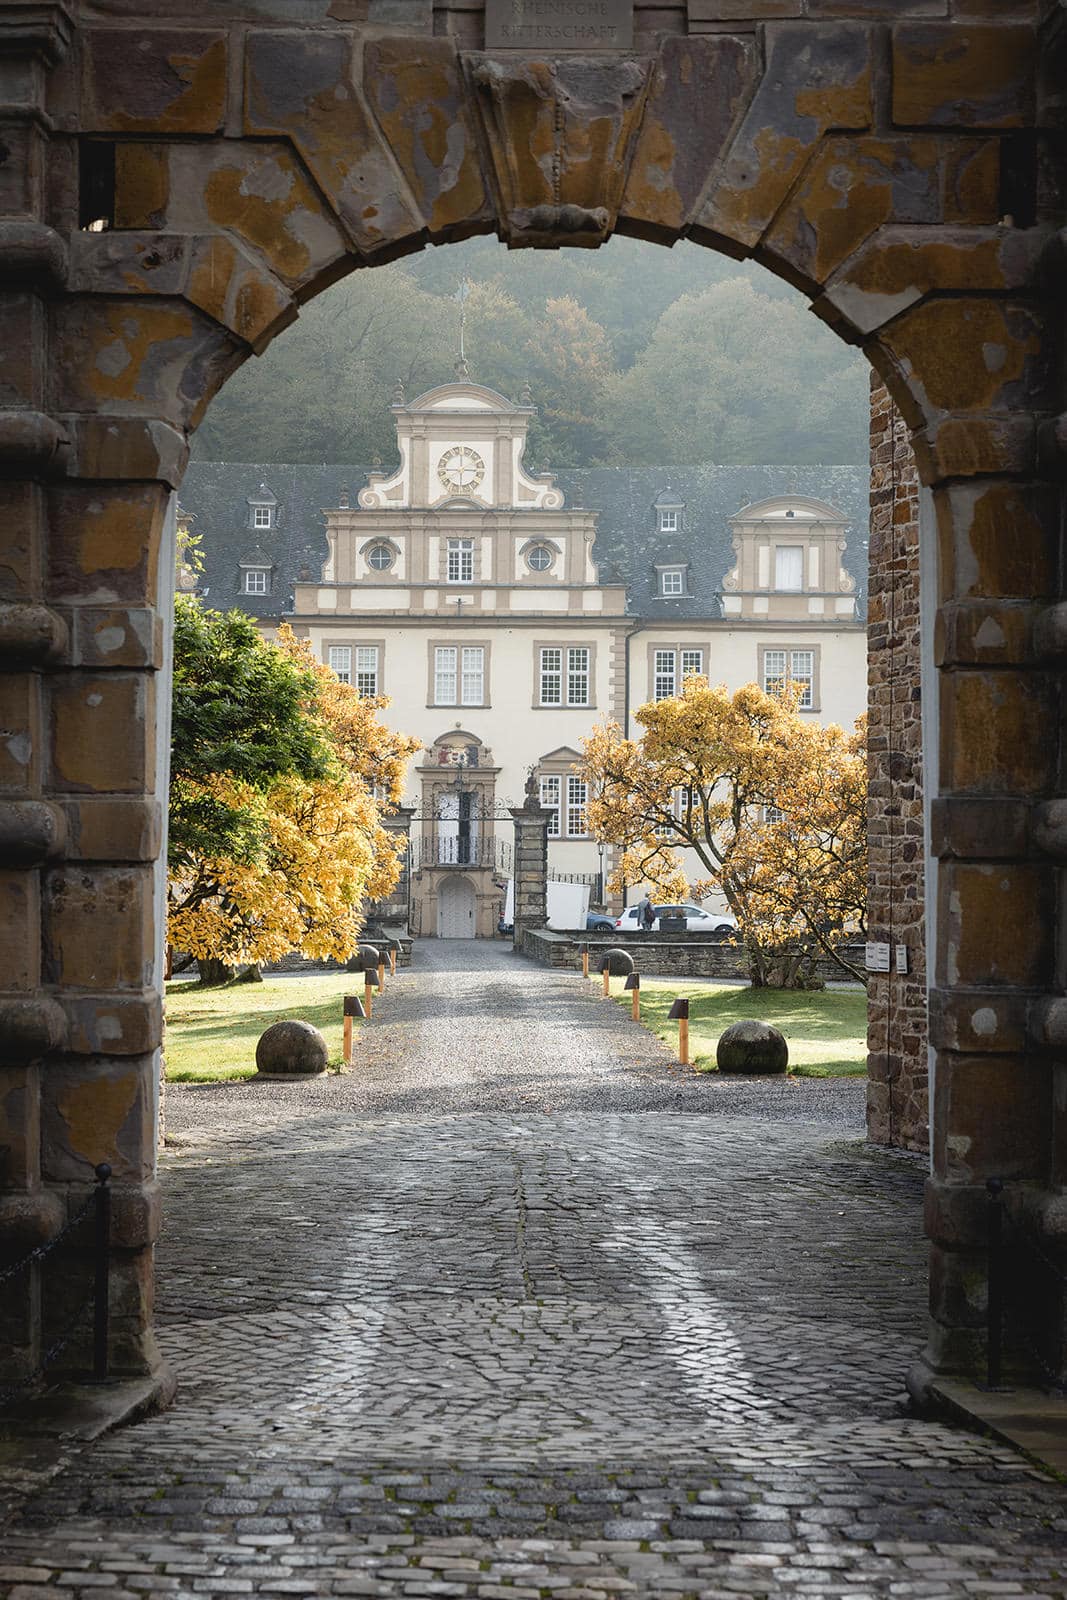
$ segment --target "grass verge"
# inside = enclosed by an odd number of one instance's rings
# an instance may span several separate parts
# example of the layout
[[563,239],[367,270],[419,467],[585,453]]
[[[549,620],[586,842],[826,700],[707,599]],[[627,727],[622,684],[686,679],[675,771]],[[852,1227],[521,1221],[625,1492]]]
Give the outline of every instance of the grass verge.
[[246,1079],[255,1073],[255,1049],[260,1035],[270,1024],[293,1017],[316,1026],[326,1038],[331,1066],[339,1066],[342,1055],[342,995],[357,991],[360,975],[333,972],[268,978],[261,984],[236,984],[220,989],[204,989],[180,980],[168,984],[166,999],[167,1028],[166,1049],[168,1082],[210,1082]]
[[[755,1019],[770,1023],[782,1032],[789,1046],[789,1071],[800,1077],[866,1076],[867,997],[864,992],[844,990],[787,991],[712,985],[687,985],[665,979],[641,979],[642,1023],[674,1048],[677,1043],[677,1024],[666,1019],[675,998],[690,998],[690,1056],[697,1071],[716,1071],[715,1052],[718,1038],[727,1027],[740,1020]],[[612,979],[613,999],[629,1011],[631,995],[622,993],[622,979]]]

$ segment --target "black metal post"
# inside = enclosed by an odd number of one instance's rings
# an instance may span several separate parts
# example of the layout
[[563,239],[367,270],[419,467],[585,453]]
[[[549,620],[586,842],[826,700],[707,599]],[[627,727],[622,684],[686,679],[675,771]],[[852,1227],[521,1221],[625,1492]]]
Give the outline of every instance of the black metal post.
[[111,1192],[109,1186],[112,1169],[107,1163],[101,1163],[94,1168],[97,1181],[95,1216],[94,1334],[93,1345],[93,1376],[95,1380],[104,1380],[108,1377],[109,1354],[109,1291]]
[[1004,1185],[1000,1178],[990,1178],[986,1185],[988,1197],[987,1214],[988,1281],[987,1290],[987,1388],[998,1389],[1002,1380],[1002,1351],[1004,1298],[1002,1236],[1003,1206],[1002,1196]]

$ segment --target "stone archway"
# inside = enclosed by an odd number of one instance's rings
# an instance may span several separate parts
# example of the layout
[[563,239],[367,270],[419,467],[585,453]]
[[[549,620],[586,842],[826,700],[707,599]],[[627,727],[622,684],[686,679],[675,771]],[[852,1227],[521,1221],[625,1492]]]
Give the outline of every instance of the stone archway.
[[[1059,101],[1045,92],[1064,56],[1063,12],[1039,27],[1035,0],[983,21],[902,19],[896,0],[780,6],[707,3],[637,18],[634,50],[575,56],[485,52],[482,13],[409,6],[400,25],[289,20],[291,6],[207,0],[188,16],[0,0],[6,54],[0,314],[8,356],[0,384],[0,495],[12,538],[2,567],[0,833],[6,915],[0,1008],[7,1190],[0,1213],[5,1248],[14,1255],[55,1233],[103,1159],[118,1177],[114,1360],[128,1371],[152,1370],[151,1248],[160,1215],[154,1177],[155,1054],[160,1040],[158,870],[165,792],[168,517],[192,430],[226,376],[285,327],[303,302],[345,273],[436,242],[494,230],[512,246],[596,245],[618,230],[669,244],[682,236],[762,262],[810,296],[816,313],[868,354],[904,413],[936,518],[940,571],[936,593],[941,749],[934,827],[940,910],[931,1017],[937,1064],[928,1224],[933,1247],[930,1365],[965,1371],[978,1359],[984,1295],[981,1213],[986,1177],[1006,1177],[1013,1206],[1054,1255],[1062,1240],[1063,1098],[1054,1051],[1067,1035],[1067,1001],[1054,961],[1059,913],[1055,877],[1067,843],[1059,786],[1058,671],[1067,643],[1056,551],[1064,437],[1049,356],[1059,337],[1055,289]],[[45,1277],[43,1322],[36,1280],[4,1312],[17,1372],[30,1369],[66,1294],[62,1265]],[[820,14],[763,21],[768,9]]]

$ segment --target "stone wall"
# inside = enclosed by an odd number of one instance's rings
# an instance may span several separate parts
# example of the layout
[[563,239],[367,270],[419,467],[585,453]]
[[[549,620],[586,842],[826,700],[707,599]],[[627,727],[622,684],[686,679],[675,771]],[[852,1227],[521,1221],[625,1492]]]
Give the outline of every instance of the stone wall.
[[[894,971],[869,978],[868,1133],[873,1142],[924,1150],[928,1147],[926,980],[924,928],[924,879],[925,875],[920,668],[918,474],[905,423],[883,384],[872,374],[871,405],[871,493],[868,664],[869,702],[869,938],[889,944]],[[907,946],[908,972],[895,971],[896,948]]]
[[[633,957],[636,968],[642,975],[676,977],[704,977],[748,980],[748,963],[743,949],[734,943],[688,932],[670,933],[588,936],[540,928],[525,930],[521,945],[522,953],[542,965],[573,970],[579,965],[582,946],[589,945],[590,971],[598,971],[603,951],[613,948],[625,949]],[[825,981],[847,981],[847,975],[830,960],[816,962],[816,973]],[[851,951],[850,959],[862,965],[862,950]]]

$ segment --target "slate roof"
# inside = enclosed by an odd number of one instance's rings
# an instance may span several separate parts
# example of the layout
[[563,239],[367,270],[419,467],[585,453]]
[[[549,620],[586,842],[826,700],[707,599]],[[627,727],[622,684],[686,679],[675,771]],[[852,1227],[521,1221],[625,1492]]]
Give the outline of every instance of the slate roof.
[[[593,552],[602,581],[622,581],[628,586],[630,613],[651,619],[719,617],[722,580],[735,563],[727,519],[748,504],[787,493],[814,496],[835,506],[849,522],[844,563],[856,581],[860,617],[865,617],[869,478],[868,469],[856,466],[673,466],[669,469],[641,468],[561,469],[554,474],[569,507],[598,512],[598,533]],[[196,515],[204,566],[200,589],[209,605],[224,610],[237,607],[260,617],[278,616],[292,610],[294,584],[302,568],[316,579],[328,552],[323,509],[337,507],[346,488],[353,499],[372,468],[341,465],[219,463],[194,459],[188,467],[180,495],[182,508]],[[683,550],[690,567],[687,595],[667,598],[657,593],[655,566],[666,546],[656,518],[655,503],[667,488],[683,508],[680,529],[670,535],[670,548]],[[240,564],[254,541],[273,562],[271,593],[262,596],[242,594]],[[270,531],[249,528],[249,503],[265,480],[276,498],[275,525]]]

